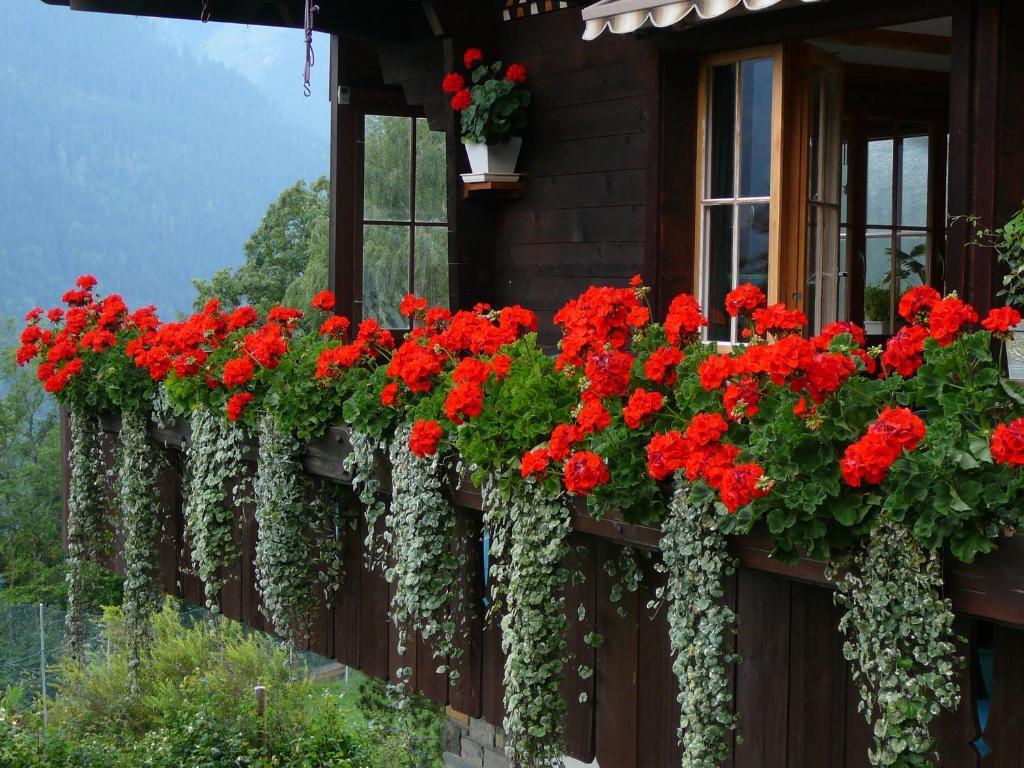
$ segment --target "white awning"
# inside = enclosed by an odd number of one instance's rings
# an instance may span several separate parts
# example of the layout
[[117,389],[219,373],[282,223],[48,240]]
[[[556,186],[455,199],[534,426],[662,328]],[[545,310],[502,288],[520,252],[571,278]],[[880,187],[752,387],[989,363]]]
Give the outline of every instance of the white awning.
[[607,29],[614,33],[624,34],[633,32],[648,23],[657,28],[672,26],[692,15],[694,21],[717,18],[726,14],[758,11],[774,7],[781,7],[819,2],[823,0],[600,0],[582,10],[582,16],[586,24],[583,40],[593,40]]

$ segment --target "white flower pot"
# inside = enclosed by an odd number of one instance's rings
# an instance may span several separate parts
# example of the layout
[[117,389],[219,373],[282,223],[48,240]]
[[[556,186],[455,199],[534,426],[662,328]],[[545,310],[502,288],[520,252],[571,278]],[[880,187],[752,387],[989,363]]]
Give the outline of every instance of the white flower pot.
[[466,143],[465,145],[471,169],[474,174],[515,174],[515,169],[523,138],[517,136],[504,143],[491,145],[476,143]]

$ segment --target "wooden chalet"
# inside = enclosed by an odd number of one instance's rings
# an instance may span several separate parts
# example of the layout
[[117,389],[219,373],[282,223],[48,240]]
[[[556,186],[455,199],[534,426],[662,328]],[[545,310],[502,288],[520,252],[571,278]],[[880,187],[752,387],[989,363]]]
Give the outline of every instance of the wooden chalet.
[[[802,307],[816,326],[843,317],[865,324],[873,336],[887,336],[899,293],[921,282],[958,292],[984,312],[994,301],[1000,276],[992,253],[969,246],[966,224],[947,225],[947,215],[976,215],[988,227],[1005,221],[1024,201],[1024,3],[1019,0],[598,0],[320,0],[315,26],[332,39],[328,98],[332,101],[330,278],[342,312],[356,319],[375,312],[381,291],[362,256],[381,227],[401,230],[410,258],[389,276],[397,290],[421,289],[422,259],[446,259],[447,277],[428,287],[455,307],[520,303],[537,311],[553,342],[552,313],[591,283],[622,284],[637,272],[652,286],[660,313],[676,293],[689,290],[713,307],[739,281],[761,282],[772,299]],[[734,541],[740,566],[728,593],[740,616],[734,686],[742,733],[731,763],[737,768],[850,768],[866,765],[870,737],[842,656],[836,607],[819,561],[788,567],[768,559],[766,539],[751,535]],[[579,514],[575,542],[587,548],[586,579],[569,598],[589,606],[585,623],[572,622],[570,644],[576,662],[596,670],[586,681],[567,675],[567,754],[605,768],[678,766],[676,693],[664,616],[646,610],[659,578],[650,567],[640,591],[623,596],[624,619],[605,598],[610,586],[603,564],[622,544],[657,550],[658,531]],[[939,725],[942,765],[954,768],[1024,767],[1024,541],[1011,539],[970,567],[949,562],[946,584],[966,640],[962,708]],[[467,158],[439,82],[470,45],[527,67],[534,100],[519,165],[523,178],[513,185],[462,184]],[[346,584],[319,619],[315,650],[382,679],[400,666],[387,616],[389,587],[381,574],[363,569],[362,535],[346,538]],[[483,623],[483,553],[474,546],[464,577],[479,598],[464,606],[472,625],[458,686],[436,673],[422,641],[408,652],[416,687],[465,723],[502,723],[502,661],[497,628]],[[446,205],[432,212],[366,210],[363,192],[375,168],[364,141],[366,127],[380,116],[409,122],[409,197],[416,198],[417,137],[443,130],[444,140],[422,144],[444,155]],[[94,11],[302,27],[304,6],[296,0],[44,0],[77,11]],[[180,478],[168,471],[164,482],[168,516],[161,571],[167,591],[201,603],[202,587],[188,572],[187,542],[181,537]],[[223,596],[224,613],[261,628],[252,561],[256,522],[240,509],[238,535],[244,553]],[[460,527],[480,538],[480,498],[467,486],[456,495]],[[736,332],[727,317],[712,315],[711,338],[729,343]],[[451,765],[498,765],[454,747]],[[605,638],[597,650],[582,641],[593,630]],[[310,452],[309,471],[326,465]],[[479,755],[494,760],[493,740]]]

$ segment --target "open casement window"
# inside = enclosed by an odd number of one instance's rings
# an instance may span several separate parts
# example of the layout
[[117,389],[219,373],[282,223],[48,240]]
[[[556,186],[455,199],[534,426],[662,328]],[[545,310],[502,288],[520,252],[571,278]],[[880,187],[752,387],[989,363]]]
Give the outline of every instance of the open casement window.
[[842,71],[838,61],[803,44],[787,44],[768,48],[713,56],[703,60],[700,73],[698,148],[697,290],[709,319],[708,340],[729,343],[739,341],[737,323],[723,311],[725,295],[739,284],[751,282],[765,290],[770,302],[780,301],[806,310],[817,328],[836,318],[839,312],[839,250]]
[[385,328],[406,329],[409,321],[398,313],[398,307],[405,294],[416,293],[427,298],[431,305],[448,307],[449,301],[448,225],[445,134],[430,130],[424,117],[408,114],[363,114],[356,162],[362,181],[356,186],[362,193],[357,203],[356,254],[356,274],[361,276],[361,289],[357,301],[361,306],[361,318],[376,318]]
[[896,332],[898,297],[914,286],[937,283],[946,231],[946,208],[947,104],[944,91],[936,87],[932,106],[923,101],[929,90],[924,83],[913,89],[917,104],[889,103],[875,96],[869,103],[857,104],[847,110],[842,172],[844,180],[841,228],[843,261],[849,263],[849,318],[863,324],[869,337],[884,337]]

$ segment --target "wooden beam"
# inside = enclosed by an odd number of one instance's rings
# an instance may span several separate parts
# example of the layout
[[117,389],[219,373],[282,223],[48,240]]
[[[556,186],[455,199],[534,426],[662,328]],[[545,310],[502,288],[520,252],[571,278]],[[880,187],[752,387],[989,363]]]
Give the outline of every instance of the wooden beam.
[[952,49],[952,38],[943,36],[882,29],[866,29],[843,32],[818,39],[825,42],[851,46],[905,51],[935,55],[950,56]]

